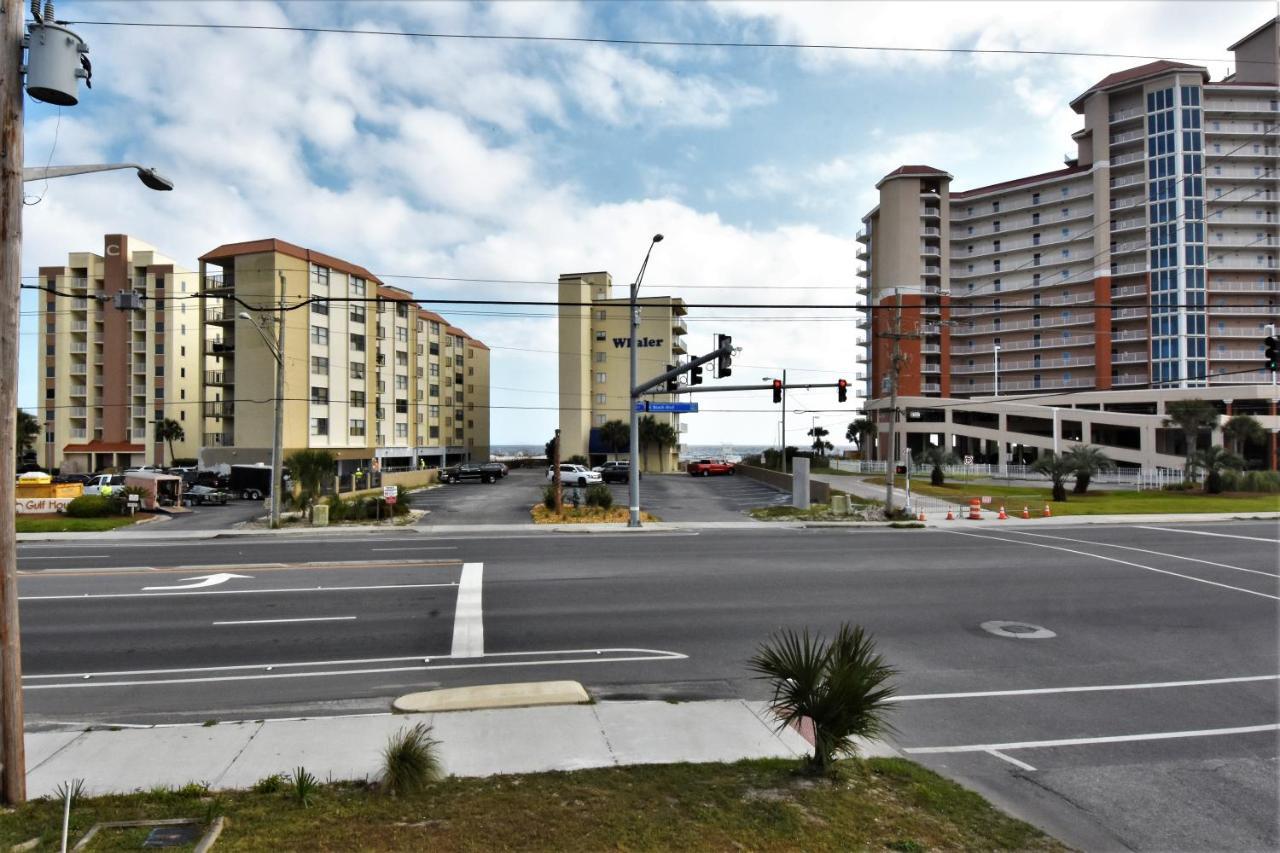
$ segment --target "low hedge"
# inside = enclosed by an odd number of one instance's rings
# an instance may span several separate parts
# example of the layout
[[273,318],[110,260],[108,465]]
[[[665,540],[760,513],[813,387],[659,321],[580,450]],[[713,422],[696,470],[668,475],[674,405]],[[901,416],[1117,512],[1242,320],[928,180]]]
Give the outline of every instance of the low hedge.
[[65,511],[66,515],[75,518],[98,518],[117,514],[117,502],[108,497],[93,495],[83,495],[70,501],[67,505]]

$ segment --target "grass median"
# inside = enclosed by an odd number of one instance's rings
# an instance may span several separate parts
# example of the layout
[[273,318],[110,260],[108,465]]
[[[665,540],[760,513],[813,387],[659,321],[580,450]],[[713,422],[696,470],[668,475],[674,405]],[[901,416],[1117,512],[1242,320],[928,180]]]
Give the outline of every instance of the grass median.
[[143,516],[129,517],[74,518],[63,515],[43,515],[39,516],[19,516],[16,520],[16,533],[90,532],[102,532],[134,524],[143,520]]
[[[974,497],[990,496],[997,507],[1003,501],[1008,509],[1026,504],[1034,513],[1048,503],[1054,515],[1097,515],[1280,512],[1280,493],[1225,493],[1213,495],[1197,491],[1092,491],[1081,496],[1068,491],[1068,501],[1052,502],[1051,489],[1027,486],[1008,486],[985,483],[947,483],[942,486],[932,486],[927,478],[913,478],[910,485],[913,494],[965,504]],[[868,481],[884,485],[884,477],[875,477]]]
[[[524,849],[577,851],[614,850],[834,850],[869,849],[912,851],[941,848],[960,849],[1055,851],[1067,849],[1034,828],[999,812],[980,796],[902,758],[842,761],[840,778],[835,782],[799,773],[795,761],[759,760],[727,764],[652,765],[484,778],[452,778],[431,784],[419,793],[390,798],[361,784],[321,785],[305,808],[285,790],[270,793],[226,792],[210,795],[194,784],[178,790],[84,799],[72,808],[72,843],[98,821],[192,817],[207,821],[224,814],[228,822],[216,846],[217,851],[302,850],[465,850]],[[46,799],[0,814],[0,844],[5,848],[39,837],[38,851],[57,849],[62,803]]]

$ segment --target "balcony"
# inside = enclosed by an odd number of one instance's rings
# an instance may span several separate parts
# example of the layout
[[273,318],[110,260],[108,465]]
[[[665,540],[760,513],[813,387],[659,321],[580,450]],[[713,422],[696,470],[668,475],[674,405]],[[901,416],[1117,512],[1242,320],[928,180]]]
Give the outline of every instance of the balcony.
[[856,241],[862,243],[869,243],[870,239],[867,229],[859,229],[856,234]]
[[1210,351],[1209,356],[1210,360],[1215,362],[1224,361],[1228,361],[1255,362],[1263,357],[1263,350],[1260,348],[1253,350],[1226,350]]
[[[1270,205],[1280,200],[1280,192],[1269,192],[1257,191],[1238,197],[1231,193],[1225,193],[1220,196],[1206,197],[1206,204],[1222,204],[1234,207],[1242,204],[1257,205],[1263,204]],[[1215,216],[1210,216],[1211,221],[1218,221]]]
[[132,441],[136,443],[145,443],[148,439],[148,431],[145,429],[132,429],[130,433]]
[[1141,329],[1127,330],[1117,332],[1113,331],[1111,335],[1112,342],[1121,342],[1141,340],[1146,341],[1149,336],[1146,327]]
[[1277,111],[1276,102],[1263,100],[1229,99],[1219,99],[1215,97],[1206,98],[1203,108],[1205,113],[1250,113],[1271,114]]
[[1143,141],[1146,132],[1142,129],[1137,129],[1117,134],[1111,135],[1109,139],[1110,145],[1114,147],[1126,145]]
[[686,340],[683,336],[675,336],[672,341],[673,351],[683,354],[687,354],[688,350]]
[[994,324],[984,324],[971,327],[959,326],[953,328],[951,333],[953,337],[1006,332],[1033,329],[1050,329],[1083,324],[1090,324],[1094,323],[1093,312],[1089,311],[1073,315],[1066,318],[1058,317],[1043,318],[1039,321],[1031,320]]
[[1144,152],[1134,152],[1115,157],[1110,159],[1110,163],[1113,168],[1125,166],[1129,164],[1144,161],[1146,156]]
[[233,323],[236,318],[234,311],[228,311],[220,307],[210,307],[205,309],[204,320],[208,323]]
[[87,429],[79,428],[73,428],[68,431],[71,439],[87,439],[88,435]]
[[133,375],[147,375],[148,373],[147,365],[145,361],[134,361],[132,368]]
[[69,408],[68,412],[70,418],[87,418],[87,407],[81,406],[74,406]]
[[1130,242],[1112,244],[1109,250],[1113,256],[1125,254],[1144,253],[1148,247],[1146,242],[1142,241],[1128,241]]
[[203,283],[204,292],[211,294],[225,294],[234,291],[234,280],[229,280],[219,275],[213,276],[205,276]]
[[1206,312],[1215,316],[1226,315],[1274,316],[1280,314],[1280,310],[1275,307],[1261,306],[1235,306],[1211,305],[1206,308]]
[[1275,236],[1268,234],[1261,238],[1242,234],[1234,234],[1229,237],[1223,232],[1219,232],[1218,237],[1209,244],[1212,248],[1225,247],[1250,248],[1255,246],[1260,247],[1269,247],[1279,245],[1280,241]]
[[1149,384],[1149,378],[1147,374],[1114,374],[1111,379],[1112,388],[1139,386]]
[[922,236],[940,238],[941,236],[941,232],[940,228],[933,226],[923,226],[921,230]]
[[1113,264],[1110,268],[1110,274],[1113,276],[1119,276],[1141,274],[1145,274],[1149,271],[1145,263],[1138,263],[1136,264]]
[[941,270],[940,266],[932,265],[925,265],[923,268],[923,275],[928,276],[941,276]]
[[1227,210],[1218,210],[1206,218],[1205,222],[1213,228],[1221,224],[1259,226],[1280,224],[1280,218],[1270,211],[1257,210],[1252,213],[1238,213]]
[[229,386],[233,385],[233,376],[230,372],[218,371],[205,371],[204,376],[204,384],[212,386]]
[[862,261],[866,261],[870,258],[869,250],[865,248],[859,247],[855,253],[855,259]]
[[1110,360],[1112,364],[1125,363],[1147,363],[1150,359],[1149,353],[1145,350],[1122,353],[1113,353]]
[[1115,189],[1145,183],[1145,177],[1140,174],[1111,179],[1109,183],[1110,188]]
[[218,432],[205,432],[202,437],[202,445],[208,447],[222,447],[231,445],[231,435],[226,433]]
[[1146,199],[1142,196],[1131,196],[1120,198],[1112,198],[1110,202],[1110,210],[1115,211],[1128,209],[1143,205]]
[[1110,232],[1115,233],[1136,229],[1145,228],[1146,222],[1144,218],[1140,216],[1117,220],[1113,218],[1110,225]]
[[135,406],[131,408],[131,417],[136,418],[147,418],[147,410],[145,406]]
[[1275,258],[1264,258],[1260,260],[1256,258],[1235,257],[1231,258],[1210,258],[1206,265],[1210,269],[1247,270],[1273,270],[1280,269],[1280,265]]
[[234,403],[227,401],[207,401],[204,405],[204,416],[211,418],[229,418],[234,416]]
[[1211,338],[1247,338],[1258,339],[1262,333],[1256,326],[1250,327],[1224,327],[1220,328],[1210,325],[1207,331],[1207,335]]
[[[1092,347],[1096,341],[1092,334],[1083,334],[1065,338],[1054,336],[1037,341],[1033,339],[1010,341],[1006,341],[1001,344],[1001,353],[1027,350],[1037,350],[1067,348],[1082,346]],[[953,348],[952,353],[953,360],[971,354],[988,354],[994,352],[994,345],[990,343],[983,345],[977,345],[973,347]]]
[[1250,384],[1263,384],[1270,385],[1272,380],[1270,371],[1259,371],[1254,373],[1226,375],[1209,375],[1210,384],[1227,384],[1231,385]]
[[929,219],[940,218],[940,207],[926,205],[921,207],[921,217]]
[[76,385],[71,388],[70,392],[70,396],[75,397],[85,397],[87,394],[87,386],[83,385]]
[[1110,113],[1108,117],[1109,123],[1114,124],[1142,117],[1144,113],[1141,106],[1136,106]]
[[69,371],[72,376],[83,376],[87,374],[87,364],[79,363],[81,364],[72,364]]
[[927,245],[922,245],[920,251],[922,256],[931,258],[936,257],[940,258],[941,254],[940,246],[932,246],[925,244]]
[[1145,319],[1148,315],[1148,309],[1144,307],[1130,308],[1117,309],[1112,311],[1112,319],[1117,320],[1134,319],[1132,318]]
[[869,278],[871,273],[869,268],[864,268],[856,271],[856,276],[864,278]]
[[920,370],[922,374],[941,374],[941,365],[937,364],[929,364],[928,363],[921,365]]
[[1257,281],[1256,282],[1223,280],[1215,277],[1210,279],[1208,283],[1208,289],[1210,293],[1280,293],[1280,283]]
[[83,311],[88,310],[89,300],[85,298],[72,298],[70,301],[70,310],[77,311]]
[[1121,299],[1136,296],[1142,297],[1148,295],[1148,288],[1144,285],[1134,285],[1114,288],[1110,292],[1111,299]]
[[207,340],[206,351],[206,355],[221,357],[226,356],[233,356],[235,351],[235,344],[234,339],[227,340]]
[[924,382],[921,387],[923,393],[927,394],[932,393],[941,393],[941,387],[940,383]]
[[[1215,159],[1245,159],[1280,156],[1280,148],[1269,146],[1260,146],[1256,152],[1251,148],[1236,150],[1230,149],[1223,151],[1205,151],[1206,160]],[[1206,175],[1207,179],[1215,176]],[[1253,177],[1251,171],[1248,176]]]

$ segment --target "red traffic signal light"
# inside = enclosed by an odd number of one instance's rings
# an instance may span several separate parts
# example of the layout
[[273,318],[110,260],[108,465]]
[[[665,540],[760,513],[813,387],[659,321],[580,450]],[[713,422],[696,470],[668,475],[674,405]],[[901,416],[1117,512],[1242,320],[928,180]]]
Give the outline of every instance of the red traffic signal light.
[[847,394],[848,384],[847,380],[840,378],[837,383],[838,391],[838,402],[843,403],[847,401]]
[[773,403],[782,403],[782,398],[783,384],[781,379],[773,379]]

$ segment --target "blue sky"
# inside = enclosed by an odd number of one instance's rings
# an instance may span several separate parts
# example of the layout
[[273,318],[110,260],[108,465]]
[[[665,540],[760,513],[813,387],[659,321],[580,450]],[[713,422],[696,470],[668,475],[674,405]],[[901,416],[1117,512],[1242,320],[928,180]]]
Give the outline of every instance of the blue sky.
[[[61,110],[27,102],[27,165],[136,161],[154,166],[178,185],[175,193],[151,194],[126,173],[53,181],[25,215],[24,274],[81,250],[101,251],[103,233],[132,233],[194,270],[198,255],[220,243],[274,236],[349,259],[426,298],[554,299],[554,286],[445,284],[390,278],[391,274],[552,281],[562,272],[607,269],[620,285],[633,277],[651,233],[666,233],[646,276],[646,293],[672,293],[692,302],[854,303],[854,236],[881,174],[904,162],[925,162],[952,171],[960,189],[1058,167],[1079,124],[1066,102],[1098,78],[1143,60],[459,41],[370,36],[82,26],[75,27],[90,43],[96,82],[77,107]],[[1272,3],[569,3],[120,3],[65,0],[57,14],[69,20],[248,23],[388,30],[656,39],[1083,50],[1208,59],[1215,79],[1227,70],[1226,46],[1275,14]],[[493,348],[492,442],[540,444],[554,428],[557,397],[554,308],[501,312],[480,308],[439,310]],[[750,381],[786,366],[791,378],[820,383],[855,377],[856,333],[849,311],[692,310],[689,341],[700,350],[721,330],[743,347],[735,377]],[[690,444],[776,442],[777,414],[763,393],[714,395],[690,421]],[[801,443],[814,417],[840,437],[858,406],[835,412],[834,391],[793,394],[787,441]],[[35,403],[35,322],[24,315],[20,403]]]

